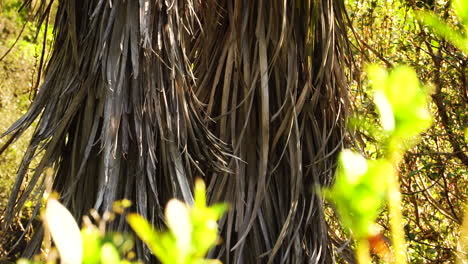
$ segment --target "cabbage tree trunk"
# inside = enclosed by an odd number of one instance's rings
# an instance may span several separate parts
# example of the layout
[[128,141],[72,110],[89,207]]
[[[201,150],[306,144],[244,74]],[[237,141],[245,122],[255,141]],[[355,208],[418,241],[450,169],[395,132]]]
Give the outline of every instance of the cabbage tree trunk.
[[[135,202],[132,209],[162,228],[163,207],[170,198],[176,197],[188,203],[193,201],[192,193],[194,178],[201,177],[207,182],[209,202],[228,201],[232,208],[220,223],[223,242],[209,254],[227,263],[332,263],[332,250],[323,213],[322,199],[317,195],[317,188],[332,182],[336,154],[342,145],[347,93],[343,68],[346,51],[343,2],[339,0],[257,0],[175,0],[171,1],[153,0],[59,0],[55,19],[53,52],[45,70],[44,81],[28,112],[5,133],[17,138],[38,119],[38,124],[20,167],[5,213],[4,229],[8,226],[29,198],[44,191],[44,170],[50,166],[54,169],[53,188],[59,192],[62,200],[78,220],[92,208],[102,212],[111,209],[113,201],[126,198]],[[36,18],[41,25],[52,10],[53,0],[25,1],[25,6],[38,2]],[[30,255],[39,249],[42,235],[38,230],[24,253]],[[41,152],[43,156],[24,188],[25,176],[34,156]],[[137,248],[138,256],[146,262],[155,262],[140,243]],[[128,227],[123,220],[113,222],[109,229],[125,231]]]

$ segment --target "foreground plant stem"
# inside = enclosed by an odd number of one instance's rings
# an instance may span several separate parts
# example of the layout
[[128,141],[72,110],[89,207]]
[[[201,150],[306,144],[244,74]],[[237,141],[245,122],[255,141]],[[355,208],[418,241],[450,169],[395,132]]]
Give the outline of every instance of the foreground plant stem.
[[399,183],[399,178],[398,167],[400,156],[397,151],[389,153],[395,153],[390,157],[393,167],[393,173],[388,177],[388,198],[390,218],[390,225],[392,242],[394,253],[394,263],[399,264],[407,264],[406,249],[406,242],[404,236],[404,232],[403,219],[401,207],[401,195]]
[[357,243],[357,247],[356,251],[358,262],[360,264],[368,264],[372,263],[371,260],[371,258],[369,252],[369,242],[364,238],[360,238]]
[[465,206],[463,223],[460,229],[459,241],[457,246],[458,250],[457,254],[457,264],[462,264],[466,263],[465,260],[467,259],[466,256],[465,252],[468,252],[468,203],[466,203]]

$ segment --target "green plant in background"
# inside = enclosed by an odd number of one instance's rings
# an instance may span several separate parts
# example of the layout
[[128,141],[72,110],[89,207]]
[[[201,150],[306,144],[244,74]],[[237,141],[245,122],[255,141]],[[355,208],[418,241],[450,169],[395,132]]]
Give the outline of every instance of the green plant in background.
[[[431,125],[431,118],[428,110],[427,91],[421,88],[416,74],[410,67],[398,67],[389,74],[382,68],[377,66],[371,66],[367,70],[371,84],[374,88],[372,97],[379,113],[382,130],[373,137],[381,139],[380,145],[384,150],[384,157],[376,160],[367,160],[359,154],[347,150],[340,154],[336,183],[331,189],[326,191],[327,196],[334,202],[344,225],[350,229],[357,242],[356,251],[359,263],[372,263],[369,254],[369,237],[373,236],[373,224],[379,213],[385,201],[387,201],[390,214],[390,223],[394,256],[391,260],[395,263],[406,263],[407,259],[401,210],[401,195],[399,189],[397,168],[405,151],[414,145],[414,138]],[[438,34],[450,41],[464,53],[468,53],[468,38],[466,34],[468,27],[468,0],[454,0],[451,5],[460,21],[460,31],[455,30],[432,13],[424,12],[419,14],[423,22],[430,27]],[[459,244],[462,252],[467,246],[467,217],[462,227]],[[367,130],[371,133],[377,131],[374,127]],[[464,257],[458,254],[460,263]]]
[[450,41],[454,45],[466,54],[468,54],[468,0],[453,0],[451,6],[455,13],[459,19],[460,24],[458,26],[460,30],[455,30],[441,19],[432,13],[428,12],[421,12],[420,17],[424,23],[430,27],[439,35]]
[[415,137],[430,126],[432,118],[427,108],[428,102],[427,89],[422,88],[414,71],[410,67],[401,66],[394,69],[389,73],[383,68],[371,65],[368,69],[369,80],[373,88],[373,98],[380,117],[383,139],[381,147],[385,149],[383,158],[375,160],[367,160],[359,154],[348,150],[343,151],[340,155],[335,185],[326,191],[326,195],[335,205],[344,225],[350,229],[357,242],[357,254],[359,263],[370,263],[369,248],[369,238],[373,236],[372,226],[383,205],[384,201],[388,201],[394,255],[393,259],[394,263],[403,264],[407,262],[401,210],[401,195],[399,189],[397,168],[403,153],[415,143]]
[[[51,27],[50,25],[46,34],[44,26],[36,32],[35,23],[26,21],[30,15],[27,8],[20,9],[23,3],[21,0],[2,0],[2,5],[0,8],[0,59],[0,80],[0,115],[2,118],[0,124],[0,134],[4,133],[12,123],[26,112],[31,102],[31,97],[38,79],[38,72],[37,68],[40,63],[40,58],[43,50],[46,58],[53,38]],[[25,138],[14,142],[12,146],[4,151],[2,148],[9,139],[5,137],[0,138],[0,152],[4,152],[0,156],[0,208],[5,208],[6,204],[7,196],[13,184],[17,169],[34,129],[26,131]],[[7,247],[12,238],[7,235],[5,236],[0,236],[0,255],[7,252],[1,246]],[[28,208],[23,211],[24,222],[27,221],[31,211]],[[46,35],[46,45],[45,50],[42,48],[43,41]]]
[[[203,181],[197,180],[195,188],[195,200],[193,208],[175,199],[168,202],[165,213],[168,231],[163,232],[157,231],[143,218],[137,214],[132,213],[127,216],[128,222],[139,238],[143,240],[156,257],[163,263],[174,264],[221,263],[217,260],[208,260],[204,258],[208,251],[219,241],[217,220],[221,218],[227,208],[225,204],[218,204],[211,206],[206,206],[205,187]],[[46,237],[50,234],[58,251],[50,248],[50,241],[45,240],[45,255],[46,263],[55,263],[60,255],[60,263],[71,264],[124,264],[141,263],[133,260],[135,256],[132,239],[127,235],[119,233],[105,232],[105,224],[114,218],[114,213],[105,213],[102,218],[95,212],[90,212],[98,226],[94,225],[88,217],[84,217],[84,227],[80,230],[71,213],[57,200],[56,195],[51,195],[47,200],[46,207],[43,214],[43,218],[46,229]],[[113,212],[121,214],[132,204],[127,200],[115,202]],[[34,260],[20,259],[16,264],[43,264],[39,256]]]
[[[467,14],[468,10],[454,12],[450,7],[467,5],[459,1],[424,1],[420,0],[402,1],[370,0],[357,0],[347,6],[351,16],[354,20],[352,34],[357,34],[357,45],[363,46],[356,56],[359,67],[370,63],[385,63],[388,68],[401,64],[409,64],[417,73],[422,83],[431,83],[431,100],[429,107],[434,117],[434,125],[422,134],[421,140],[417,145],[404,154],[404,160],[398,165],[403,202],[402,202],[404,229],[407,242],[407,251],[410,263],[453,263],[459,254],[462,237],[459,232],[466,195],[466,148],[464,144],[463,133],[466,128],[466,95],[466,68],[468,61],[466,55],[449,42],[445,41],[430,27],[417,20],[419,10],[428,10],[437,14],[445,24],[450,26],[443,35],[455,30],[461,36],[466,36],[466,30],[454,14]],[[356,147],[363,156],[378,159],[388,154],[385,131],[374,131],[376,126],[359,126],[355,131]],[[372,96],[366,92],[367,88],[364,71],[359,71],[352,85],[355,108],[359,115],[359,120],[370,123],[377,118]],[[375,221],[384,236],[389,236],[390,225],[386,206]],[[406,93],[402,93],[399,98],[405,99]]]
[[214,205],[210,207],[206,206],[205,189],[205,185],[201,180],[197,180],[195,187],[195,202],[192,208],[183,203],[174,199],[169,202],[166,208],[165,213],[167,223],[169,230],[166,232],[161,232],[154,230],[150,224],[140,216],[136,214],[130,214],[127,218],[128,222],[136,233],[148,246],[152,252],[162,263],[169,264],[177,263],[182,264],[215,263],[219,263],[219,260],[207,260],[203,258],[212,247],[218,242],[218,231],[217,220],[221,218],[226,209],[226,205],[222,204]]

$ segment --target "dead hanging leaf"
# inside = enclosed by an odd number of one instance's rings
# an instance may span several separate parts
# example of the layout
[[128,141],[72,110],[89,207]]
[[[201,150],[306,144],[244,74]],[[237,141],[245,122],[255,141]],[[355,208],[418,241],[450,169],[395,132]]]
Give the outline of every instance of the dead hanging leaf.
[[82,260],[83,250],[80,230],[74,218],[64,205],[55,199],[48,199],[44,216],[44,220],[46,227],[49,231],[56,246],[60,254],[61,259],[61,263],[68,264],[80,264]]
[[388,240],[383,234],[379,233],[376,234],[368,236],[367,240],[368,240],[372,253],[376,254],[377,255],[386,262],[391,260],[391,253]]

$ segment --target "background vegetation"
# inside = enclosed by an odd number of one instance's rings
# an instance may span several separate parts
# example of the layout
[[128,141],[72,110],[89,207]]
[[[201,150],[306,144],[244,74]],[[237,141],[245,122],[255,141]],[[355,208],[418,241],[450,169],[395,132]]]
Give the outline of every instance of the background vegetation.
[[[404,229],[411,263],[451,263],[455,261],[460,226],[463,220],[464,201],[467,197],[467,170],[468,162],[464,133],[468,123],[467,114],[468,93],[467,88],[468,56],[440,37],[417,19],[417,11],[432,11],[450,23],[453,28],[462,29],[449,7],[450,1],[425,0],[358,0],[346,2],[352,28],[348,33],[353,43],[353,69],[349,70],[354,111],[366,122],[373,122],[379,117],[368,92],[368,85],[364,68],[368,63],[377,63],[389,68],[401,64],[407,64],[415,69],[420,80],[432,89],[430,109],[434,117],[433,126],[423,134],[420,143],[407,152],[400,167],[400,181],[403,198]],[[18,11],[22,0],[4,0],[0,12],[0,57],[11,48],[19,33],[23,33],[10,53],[0,61],[0,133],[4,131],[26,111],[37,82],[37,68],[42,50],[32,23],[27,22],[28,10]],[[16,170],[28,141],[26,136],[0,155],[0,209],[4,208],[9,188],[14,180]],[[381,158],[385,151],[378,143],[379,139],[367,130],[355,128],[350,131],[349,138],[356,150],[360,150],[366,157]],[[378,221],[384,240],[389,236],[388,212],[384,209]],[[346,236],[342,234],[330,209],[330,225],[337,240],[345,240]],[[5,258],[8,241],[2,236],[0,247],[0,261]],[[4,144],[7,138],[1,138],[0,146]]]
[[[26,112],[31,100],[37,85],[38,75],[37,69],[40,62],[40,55],[42,52],[40,41],[43,33],[36,34],[36,28],[33,22],[29,22],[29,11],[24,9],[20,11],[22,1],[12,1],[0,1],[0,78],[2,81],[0,83],[0,134],[6,131],[8,127],[22,115]],[[29,129],[23,138],[14,143],[7,149],[1,148],[9,138],[0,138],[0,211],[3,211],[6,205],[9,193],[15,179],[17,169],[32,134],[32,129]],[[7,253],[13,242],[13,237],[19,237],[32,208],[27,207],[17,220],[18,233],[0,234],[0,262]],[[14,256],[21,248],[21,246],[9,253]],[[48,44],[50,43],[52,36],[47,37]]]
[[[352,91],[356,111],[367,119],[371,120],[376,118],[376,113],[366,93],[367,85],[362,67],[369,62],[382,64],[389,67],[399,64],[408,64],[416,70],[421,81],[430,86],[432,95],[430,109],[435,120],[433,126],[423,134],[421,142],[405,154],[403,162],[400,167],[400,181],[403,198],[403,211],[406,236],[411,263],[453,263],[457,246],[459,228],[462,222],[464,205],[467,193],[467,169],[468,161],[464,139],[464,129],[468,123],[467,114],[467,89],[468,57],[450,43],[433,33],[431,29],[416,19],[418,11],[431,11],[446,20],[456,29],[461,29],[461,25],[456,20],[451,10],[449,1],[363,1],[348,2],[348,10],[355,29],[350,36],[354,41],[356,49],[354,60],[356,69],[353,79]],[[368,157],[379,158],[384,150],[376,148],[376,139],[371,137],[368,131],[357,131],[355,141]],[[384,211],[379,221],[384,233],[388,232],[388,214]]]
[[[12,123],[26,111],[30,102],[30,94],[36,73],[37,56],[39,47],[38,43],[34,39],[34,27],[32,23],[27,23],[28,14],[26,11],[18,12],[21,2],[19,1],[4,1],[2,8],[0,18],[0,58],[4,55],[16,41],[18,35],[24,26],[24,33],[9,54],[0,61],[0,77],[2,81],[0,84],[0,114],[1,118],[0,127],[0,131],[4,132]],[[5,207],[5,200],[8,193],[8,187],[13,179],[27,142],[27,137],[23,140],[16,143],[3,154],[0,158],[1,165],[0,176],[2,180],[0,184],[0,207]],[[4,143],[6,139],[2,138],[0,142]]]

